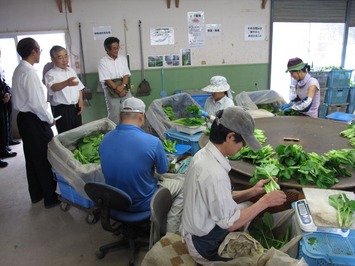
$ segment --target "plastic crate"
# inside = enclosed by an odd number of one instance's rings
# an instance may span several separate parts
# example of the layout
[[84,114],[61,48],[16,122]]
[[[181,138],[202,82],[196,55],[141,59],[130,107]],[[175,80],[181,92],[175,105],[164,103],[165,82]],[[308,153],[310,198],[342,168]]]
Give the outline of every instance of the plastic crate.
[[341,88],[350,87],[350,82],[352,71],[353,70],[333,70],[329,72],[327,83],[327,87],[330,88]]
[[175,140],[178,144],[191,145],[191,149],[186,152],[192,155],[194,155],[197,151],[201,150],[198,142],[200,138],[204,133],[202,132],[197,133],[193,135],[186,134],[181,132],[179,132],[174,128],[170,128],[172,129],[169,129],[164,133],[167,140],[168,139]]
[[326,116],[327,119],[335,120],[338,121],[348,123],[350,124],[351,121],[355,119],[355,115],[349,113],[335,112],[331,114]]
[[318,113],[318,117],[321,118],[325,118],[327,114],[328,109],[328,105],[326,104],[322,104],[319,106]]
[[208,98],[212,95],[210,94],[191,94],[191,96],[203,109],[205,104],[205,103],[207,99]]
[[354,230],[352,230],[348,237],[343,237],[339,235],[333,234],[322,233],[318,232],[309,234],[303,237],[300,242],[299,251],[298,257],[299,259],[303,257],[309,266],[326,266],[330,265],[335,266],[355,265],[355,239]]
[[348,103],[344,104],[329,104],[327,108],[327,115],[331,114],[335,112],[340,112],[345,113],[347,111]]
[[326,92],[325,101],[326,103],[331,104],[340,104],[347,103],[348,101],[348,97],[350,89],[349,87],[345,88],[328,88]]
[[325,88],[327,87],[327,83],[329,72],[310,72],[310,75],[318,80],[318,82],[320,86],[320,88]]
[[351,114],[354,114],[355,110],[355,103],[350,103],[348,106],[347,112]]
[[349,94],[349,98],[348,102],[351,104],[355,104],[355,87],[350,87]]
[[320,91],[320,104],[324,104],[325,103],[325,99],[327,91],[327,88],[321,88]]
[[55,173],[60,192],[61,197],[71,202],[79,205],[87,209],[93,206],[94,206],[94,202],[85,198],[78,193],[62,176],[57,173]]
[[177,131],[185,133],[190,135],[194,135],[195,134],[206,130],[206,126],[187,126],[172,122]]

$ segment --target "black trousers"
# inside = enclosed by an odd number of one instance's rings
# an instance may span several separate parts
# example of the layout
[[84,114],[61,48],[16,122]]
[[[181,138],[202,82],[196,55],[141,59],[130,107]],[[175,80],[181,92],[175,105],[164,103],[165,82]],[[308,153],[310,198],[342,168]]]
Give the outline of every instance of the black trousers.
[[48,160],[47,157],[48,144],[53,137],[53,133],[49,124],[40,120],[37,115],[30,112],[19,112],[17,119],[18,130],[23,142],[23,147],[26,165],[26,170],[29,193],[32,201],[35,201],[44,198],[44,205],[51,204],[57,197],[55,191],[57,186],[52,170],[51,165]]
[[56,126],[58,133],[61,133],[80,126],[82,125],[82,119],[81,115],[76,114],[79,112],[79,108],[77,104],[68,105],[60,104],[62,105],[52,106],[52,109],[54,117],[62,116],[63,117],[56,121]]

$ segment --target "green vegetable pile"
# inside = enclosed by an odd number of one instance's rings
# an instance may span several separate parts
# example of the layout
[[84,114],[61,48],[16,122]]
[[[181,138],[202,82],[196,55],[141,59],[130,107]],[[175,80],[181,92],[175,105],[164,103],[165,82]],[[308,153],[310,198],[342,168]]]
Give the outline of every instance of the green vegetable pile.
[[175,148],[175,147],[177,143],[177,142],[170,139],[166,139],[162,141],[164,149],[165,150],[170,153],[174,153],[178,151]]
[[[313,152],[308,153],[304,152],[301,145],[293,144],[289,145],[278,145],[275,150],[268,144],[258,151],[254,151],[245,145],[235,156],[227,156],[231,160],[243,160],[257,166],[250,181],[251,184],[256,184],[259,180],[277,176],[279,182],[288,181],[292,179],[296,180],[300,185],[315,185],[321,188],[328,188],[339,182],[338,177],[350,177],[351,175],[345,167],[346,166],[351,169],[355,169],[355,149],[350,149],[332,150],[321,156]],[[265,136],[264,131],[256,129],[254,133],[260,143],[264,143],[267,139]],[[277,187],[273,182],[269,182],[267,186],[273,186]],[[269,190],[274,188],[264,188]]]
[[291,108],[283,112],[282,111],[277,114],[280,116],[299,116],[300,114],[300,112],[296,110],[294,110]]
[[170,105],[165,105],[167,106],[162,106],[162,108],[165,114],[168,116],[169,120],[171,120],[171,121],[176,119],[176,117],[172,106]]
[[355,124],[350,124],[352,125],[349,125],[347,129],[341,132],[340,133],[341,136],[348,138],[351,146],[355,147]]
[[279,249],[287,243],[289,242],[290,238],[291,225],[288,226],[286,231],[282,234],[280,234],[277,238],[273,229],[273,223],[274,223],[272,215],[268,212],[265,212],[262,217],[256,217],[251,223],[249,227],[249,234],[259,242],[264,248],[269,249],[272,247]]
[[200,109],[195,105],[190,105],[185,109],[184,113],[186,114],[190,114],[194,116],[194,117],[198,117],[199,115]]
[[355,208],[355,200],[349,200],[349,199],[345,193],[330,195],[328,199],[329,204],[337,210],[338,218],[337,216],[338,223],[341,228],[348,228],[351,226],[355,219],[354,220]]
[[73,152],[75,160],[76,159],[83,164],[93,163],[100,164],[100,158],[98,150],[100,144],[104,136],[104,134],[98,134],[100,135],[96,135],[88,136],[84,137],[78,141],[77,147]]
[[200,126],[205,124],[207,122],[204,119],[195,117],[191,117],[189,118],[182,118],[172,121],[175,123],[177,123],[186,126]]
[[[264,173],[272,170],[271,175],[276,176],[280,182],[295,179],[300,185],[315,185],[321,188],[328,188],[339,182],[338,177],[350,177],[351,175],[344,166],[354,169],[355,165],[355,150],[351,149],[333,150],[321,156],[313,152],[309,153],[304,152],[301,146],[296,144],[292,144],[287,146],[283,145],[276,146],[276,152],[277,158],[274,158],[257,166],[250,181],[251,184],[256,184],[259,180],[269,178],[270,175]],[[276,174],[276,167],[278,171]]]

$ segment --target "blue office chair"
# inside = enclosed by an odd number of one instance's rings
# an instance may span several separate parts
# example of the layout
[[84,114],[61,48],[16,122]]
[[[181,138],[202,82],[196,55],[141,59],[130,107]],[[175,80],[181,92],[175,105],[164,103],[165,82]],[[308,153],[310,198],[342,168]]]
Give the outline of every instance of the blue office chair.
[[[127,209],[132,205],[132,201],[129,195],[123,191],[112,186],[103,183],[89,182],[85,184],[84,189],[87,194],[100,210],[100,217],[102,226],[104,230],[118,234],[122,234],[123,238],[119,241],[105,245],[100,247],[96,254],[97,259],[102,259],[109,250],[116,249],[129,248],[130,252],[129,265],[134,265],[135,256],[140,246],[147,245],[150,247],[164,235],[166,231],[166,218],[172,203],[172,198],[170,192],[167,188],[161,187],[154,193],[151,203],[151,211],[138,212],[127,212]],[[149,243],[141,240],[141,236],[147,237],[150,229]]]

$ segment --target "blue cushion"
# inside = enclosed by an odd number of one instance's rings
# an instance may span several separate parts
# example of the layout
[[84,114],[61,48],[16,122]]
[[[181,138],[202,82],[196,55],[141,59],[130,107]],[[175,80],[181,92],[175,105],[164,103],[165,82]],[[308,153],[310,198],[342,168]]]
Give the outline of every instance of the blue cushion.
[[149,218],[151,213],[150,210],[141,212],[128,212],[115,210],[111,210],[111,217],[123,222],[136,222],[143,221]]

